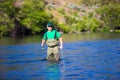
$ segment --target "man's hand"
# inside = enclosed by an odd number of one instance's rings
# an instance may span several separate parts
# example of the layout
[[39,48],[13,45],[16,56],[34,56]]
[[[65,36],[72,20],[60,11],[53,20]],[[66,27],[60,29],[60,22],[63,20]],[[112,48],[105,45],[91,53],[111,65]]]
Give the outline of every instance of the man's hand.
[[42,44],[41,43],[41,48],[44,49],[44,45]]
[[42,49],[44,49],[44,45],[45,41],[43,38],[42,41],[41,45]]
[[59,38],[60,44],[60,45],[59,49],[63,49],[63,44],[62,37]]
[[59,49],[63,49],[63,46],[60,46]]

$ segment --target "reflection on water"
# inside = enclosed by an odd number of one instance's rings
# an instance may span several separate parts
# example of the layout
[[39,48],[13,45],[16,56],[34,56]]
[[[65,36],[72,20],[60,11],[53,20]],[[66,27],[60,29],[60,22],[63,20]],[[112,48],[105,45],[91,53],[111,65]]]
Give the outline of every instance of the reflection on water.
[[61,80],[61,76],[59,75],[61,74],[60,71],[59,63],[52,62],[48,62],[47,66],[45,67],[47,67],[45,71],[45,74],[46,80]]
[[78,41],[83,41],[86,40],[84,41],[89,40],[97,40],[110,39],[120,38],[120,33],[84,33],[80,34],[65,34],[63,35],[63,39],[65,42]]
[[28,43],[41,42],[42,38],[42,36],[26,36],[22,37],[4,37],[0,38],[0,44],[3,45],[10,45],[13,44],[11,45],[16,44],[14,45],[19,44],[24,44]]
[[[63,39],[64,42],[79,41],[83,41],[86,40],[84,41],[89,40],[96,40],[111,39],[120,38],[120,33],[88,33],[90,34],[86,33],[81,33],[83,34],[64,34],[62,35]],[[20,44],[32,43],[41,42],[42,38],[42,36],[29,36],[25,37],[6,37],[0,38],[0,44],[3,45]]]
[[96,33],[93,33],[89,34],[65,34],[63,35],[64,43],[64,48],[61,52],[61,59],[60,61],[56,63],[54,62],[50,62],[46,60],[46,52],[47,48],[45,45],[45,50],[41,50],[40,42],[41,38],[40,36],[33,36],[20,38],[10,38],[6,37],[0,39],[0,80],[120,80],[120,35],[117,33],[110,33],[102,34]]

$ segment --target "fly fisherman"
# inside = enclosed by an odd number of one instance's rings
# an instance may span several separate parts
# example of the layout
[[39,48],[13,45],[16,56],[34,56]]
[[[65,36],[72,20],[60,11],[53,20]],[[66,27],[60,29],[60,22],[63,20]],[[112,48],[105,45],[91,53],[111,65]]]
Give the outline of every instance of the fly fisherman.
[[44,45],[44,43],[46,43],[48,47],[47,52],[47,60],[52,61],[58,61],[60,57],[59,52],[59,48],[62,49],[63,47],[62,37],[61,37],[60,33],[56,30],[55,29],[52,23],[50,21],[47,25],[47,27],[48,31],[45,33],[44,34],[41,45],[43,49]]

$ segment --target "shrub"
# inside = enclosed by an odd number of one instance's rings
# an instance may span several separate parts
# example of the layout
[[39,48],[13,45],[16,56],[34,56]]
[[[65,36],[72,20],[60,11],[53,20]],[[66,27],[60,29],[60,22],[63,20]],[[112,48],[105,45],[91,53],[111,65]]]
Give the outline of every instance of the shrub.
[[61,24],[59,25],[61,29],[61,30],[67,33],[68,31],[69,33],[69,28],[71,27],[66,24]]
[[62,14],[66,13],[64,12],[66,11],[62,8],[58,10],[60,11],[59,12]]
[[109,32],[110,30],[109,26],[105,26],[100,30],[103,32]]
[[95,18],[91,17],[93,18],[90,18],[86,16],[85,15],[82,19],[77,22],[76,30],[81,31],[93,31],[94,32],[98,30],[100,26],[101,22]]
[[118,4],[108,4],[110,5],[105,5],[97,10],[97,12],[101,15],[101,19],[104,21],[105,25],[103,26],[111,26],[109,27],[113,29],[120,28],[120,5]]

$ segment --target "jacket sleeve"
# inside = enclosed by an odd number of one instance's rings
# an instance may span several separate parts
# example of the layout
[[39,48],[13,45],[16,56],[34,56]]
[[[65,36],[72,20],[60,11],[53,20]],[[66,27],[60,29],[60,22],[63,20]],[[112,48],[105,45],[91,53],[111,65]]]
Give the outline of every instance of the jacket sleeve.
[[47,33],[48,32],[44,33],[43,39],[46,40],[47,40]]
[[60,38],[61,36],[61,35],[57,30],[57,38]]

